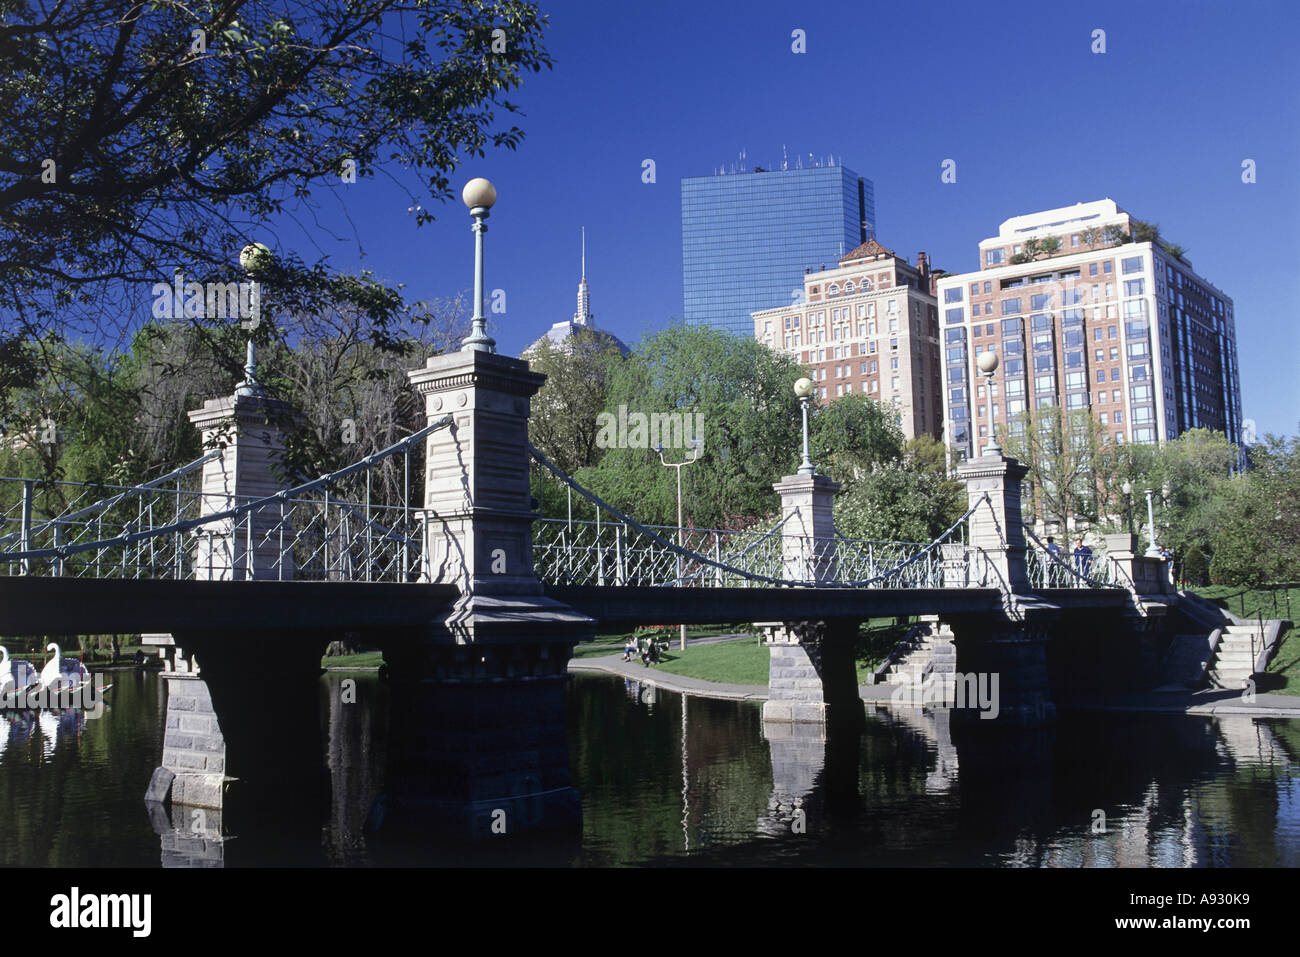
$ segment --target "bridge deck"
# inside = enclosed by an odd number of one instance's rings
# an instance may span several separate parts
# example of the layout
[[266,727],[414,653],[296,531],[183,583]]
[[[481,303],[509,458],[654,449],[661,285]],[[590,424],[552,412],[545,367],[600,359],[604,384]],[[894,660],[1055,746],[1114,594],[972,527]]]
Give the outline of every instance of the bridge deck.
[[776,587],[764,588],[678,588],[546,585],[546,595],[606,624],[686,624],[737,621],[755,621],[878,617],[927,614],[996,612],[1003,606],[999,589],[877,589]]
[[0,578],[0,635],[104,634],[109,633],[207,631],[247,628],[275,630],[314,630],[323,634],[362,629],[398,629],[419,626],[447,610],[459,593],[453,585],[403,583],[155,580],[5,577]]

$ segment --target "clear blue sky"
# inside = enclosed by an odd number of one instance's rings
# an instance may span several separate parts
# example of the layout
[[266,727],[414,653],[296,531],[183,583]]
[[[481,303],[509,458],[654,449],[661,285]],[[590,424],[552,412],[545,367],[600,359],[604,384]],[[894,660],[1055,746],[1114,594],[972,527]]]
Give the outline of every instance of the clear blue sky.
[[[487,286],[506,290],[507,311],[489,326],[502,351],[513,354],[575,309],[580,226],[587,226],[589,279],[597,322],[629,342],[682,313],[679,180],[733,162],[743,147],[752,165],[779,164],[783,144],[794,154],[832,154],[875,184],[879,241],[911,260],[924,249],[936,267],[960,272],[977,268],[977,244],[1010,216],[1108,196],[1185,248],[1196,271],[1234,298],[1245,412],[1263,432],[1295,434],[1300,410],[1300,6],[1291,2],[894,3],[595,3],[543,2],[554,69],[530,76],[513,98],[525,109],[523,147],[468,163],[457,182],[482,174],[493,180],[500,196],[489,223]],[[453,295],[472,284],[472,242],[467,213],[459,203],[432,207],[438,222],[416,229],[406,197],[383,176],[347,187],[348,224],[327,205],[322,217],[341,239],[328,244],[315,232],[316,247],[341,267],[364,266],[424,297]],[[1257,163],[1257,183],[1242,184],[1240,164],[1248,157]],[[957,183],[940,183],[940,164],[957,160]],[[657,184],[641,183],[642,160],[657,163]],[[1093,29],[1106,30],[1106,53],[1091,53]],[[806,30],[807,53],[790,51],[794,29]],[[277,240],[302,243],[285,227]]]

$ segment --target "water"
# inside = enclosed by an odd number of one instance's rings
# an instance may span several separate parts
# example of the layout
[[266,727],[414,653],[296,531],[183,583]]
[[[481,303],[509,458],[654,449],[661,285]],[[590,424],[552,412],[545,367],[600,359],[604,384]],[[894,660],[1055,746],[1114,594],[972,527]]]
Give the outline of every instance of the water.
[[758,704],[682,697],[614,677],[581,675],[571,680],[568,703],[571,763],[585,811],[581,839],[516,843],[508,854],[455,847],[397,847],[368,833],[365,821],[383,788],[387,690],[372,676],[357,675],[358,703],[341,705],[337,673],[322,679],[321,712],[326,764],[332,769],[329,823],[306,840],[269,833],[241,833],[231,842],[216,811],[179,820],[151,819],[141,798],[160,755],[165,694],[156,676],[119,672],[102,718],[7,716],[0,759],[0,866],[160,866],[163,862],[225,867],[249,863],[344,866],[402,863],[539,863],[565,866],[731,864],[767,865],[1206,866],[1300,865],[1300,722],[1225,716],[1062,714],[1053,732],[1002,741],[951,737],[945,715],[909,711],[871,716],[857,746],[827,755],[817,735],[766,740]]

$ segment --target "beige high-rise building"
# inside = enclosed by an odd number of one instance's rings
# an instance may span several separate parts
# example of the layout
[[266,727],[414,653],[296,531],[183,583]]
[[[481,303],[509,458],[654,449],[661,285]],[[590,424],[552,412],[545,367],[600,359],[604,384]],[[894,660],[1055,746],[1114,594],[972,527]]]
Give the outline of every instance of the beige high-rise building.
[[943,420],[940,373],[938,311],[929,264],[924,252],[914,267],[872,238],[843,256],[834,269],[806,270],[802,290],[793,290],[791,305],[752,312],[755,338],[777,351],[785,352],[809,368],[820,400],[826,403],[846,394],[861,393],[894,409],[903,434],[909,439],[925,433],[940,438]]
[[[1010,218],[1001,224],[998,235],[980,242],[980,271],[942,277],[936,284],[943,314],[945,442],[965,456],[978,455],[987,443],[990,410],[998,433],[1023,429],[1023,412],[1056,406],[1068,412],[1088,409],[1112,442],[1157,443],[1197,426],[1225,432],[1232,443],[1240,442],[1241,404],[1233,301],[1195,272],[1181,248],[1151,234],[1149,226],[1106,199]],[[990,389],[975,363],[985,350],[996,351],[1001,362]]]

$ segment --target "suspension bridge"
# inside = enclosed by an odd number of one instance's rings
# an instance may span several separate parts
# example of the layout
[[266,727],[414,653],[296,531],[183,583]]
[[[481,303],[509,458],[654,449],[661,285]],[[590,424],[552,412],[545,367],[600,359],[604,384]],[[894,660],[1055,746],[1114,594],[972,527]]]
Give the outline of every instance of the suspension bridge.
[[141,633],[164,654],[167,709],[162,759],[147,789],[146,800],[219,809],[236,780],[252,825],[311,829],[295,789],[311,791],[320,774],[319,675],[324,645],[343,638],[382,649],[390,695],[387,750],[389,815],[418,829],[484,836],[574,825],[582,806],[570,782],[564,687],[573,647],[603,625],[749,621],[758,623],[772,656],[764,723],[857,735],[864,719],[852,658],[859,622],[873,616],[937,614],[951,635],[950,670],[1001,675],[999,723],[1014,730],[1052,721],[1056,694],[1117,679],[1122,688],[1151,682],[1170,636],[1162,623],[1176,602],[1163,562],[1138,553],[1133,536],[1114,536],[1096,559],[1071,566],[1041,547],[1022,523],[1019,497],[1025,467],[994,450],[959,467],[969,506],[961,518],[931,542],[867,542],[844,536],[834,526],[832,500],[839,486],[805,460],[795,475],[772,476],[781,511],[763,529],[700,529],[645,525],[576,482],[528,444],[529,403],[545,380],[523,360],[500,355],[485,331],[482,234],[496,191],[479,179],[465,187],[477,241],[474,329],[458,352],[433,357],[408,377],[425,402],[426,428],[345,466],[308,481],[283,479],[285,433],[294,413],[256,383],[251,344],[244,383],[189,414],[205,454],[153,480],[129,488],[0,477],[0,636]]

